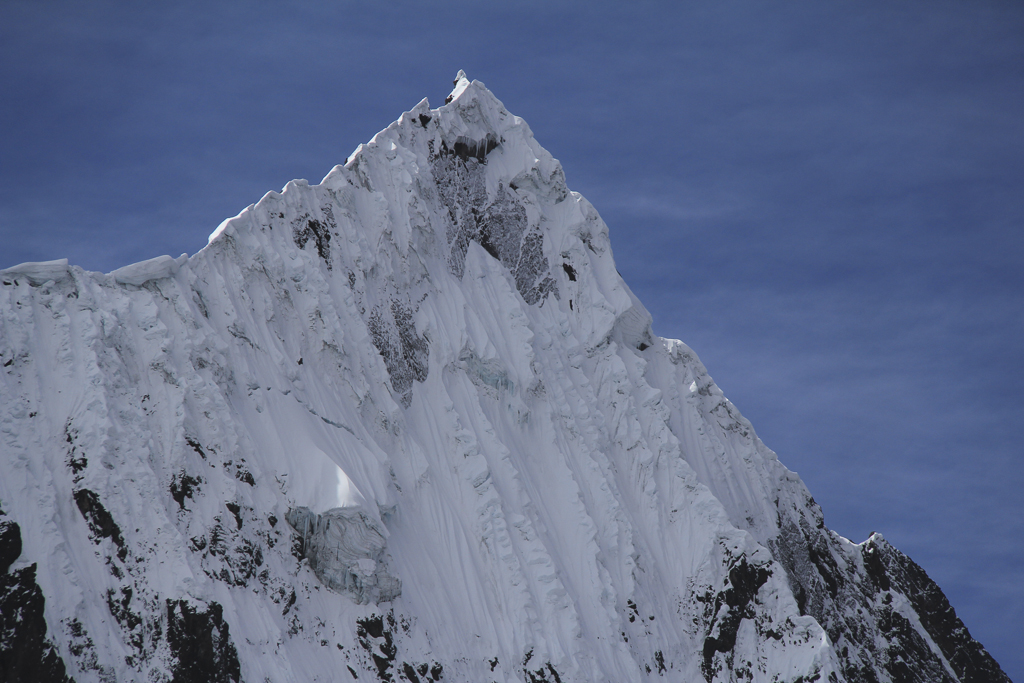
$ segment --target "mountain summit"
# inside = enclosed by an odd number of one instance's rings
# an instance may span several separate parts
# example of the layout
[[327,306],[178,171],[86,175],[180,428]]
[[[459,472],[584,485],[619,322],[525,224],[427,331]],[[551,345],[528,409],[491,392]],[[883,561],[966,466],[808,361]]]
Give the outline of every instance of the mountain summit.
[[411,681],[568,683],[578,681],[966,682],[1008,681],[922,569],[876,534],[858,545],[830,531],[805,486],[761,441],[685,344],[653,335],[650,316],[615,270],[606,226],[589,202],[567,188],[561,166],[488,89],[460,73],[445,106],[432,110],[425,99],[332,170],[318,186],[295,180],[223,223],[194,257],[160,257],[106,274],[86,272],[61,260],[0,271],[0,668],[4,681]]

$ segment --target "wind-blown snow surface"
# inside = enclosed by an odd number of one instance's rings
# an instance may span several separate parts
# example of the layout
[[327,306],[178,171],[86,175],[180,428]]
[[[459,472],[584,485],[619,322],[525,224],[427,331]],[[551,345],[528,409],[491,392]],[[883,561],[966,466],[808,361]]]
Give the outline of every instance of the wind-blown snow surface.
[[803,484],[763,445],[686,345],[652,335],[650,316],[615,271],[605,225],[589,202],[567,189],[560,166],[483,85],[460,76],[447,105],[435,110],[423,100],[314,186],[295,180],[221,225],[193,257],[161,257],[104,275],[53,262],[3,270],[0,291],[0,551],[3,667],[8,680],[334,681],[352,679],[478,681],[938,681],[1007,680],[921,570],[877,535],[857,545],[830,532]]

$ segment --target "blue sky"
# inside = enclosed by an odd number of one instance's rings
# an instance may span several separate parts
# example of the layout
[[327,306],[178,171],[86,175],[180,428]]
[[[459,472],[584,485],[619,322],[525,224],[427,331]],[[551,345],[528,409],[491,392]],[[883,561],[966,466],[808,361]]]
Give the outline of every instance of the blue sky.
[[1024,4],[996,0],[887,2],[710,0],[690,3],[322,3],[128,3],[7,0],[0,38],[0,266],[64,257],[88,269],[107,270],[148,257],[198,251],[218,223],[294,177],[316,180],[423,96],[440,105],[458,68],[485,82],[563,164],[569,184],[592,201],[609,225],[619,270],[654,315],[656,333],[683,339],[698,352],[718,383],[788,466],[800,473],[836,531],[857,541],[878,530],[923,566],[944,590],[971,631],[1016,680],[1024,680],[1019,631],[1024,604],[1024,456],[1019,436],[1024,410]]

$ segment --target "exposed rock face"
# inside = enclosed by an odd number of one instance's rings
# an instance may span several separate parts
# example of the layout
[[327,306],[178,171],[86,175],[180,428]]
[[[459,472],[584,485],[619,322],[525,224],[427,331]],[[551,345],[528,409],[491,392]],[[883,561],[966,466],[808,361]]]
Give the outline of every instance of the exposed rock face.
[[[888,544],[879,533],[850,550],[843,539],[828,531],[802,537],[791,527],[770,544],[780,562],[786,569],[802,612],[813,616],[825,629],[838,651],[845,679],[852,682],[903,681],[1010,681],[978,641],[972,638],[938,587],[915,562]],[[871,625],[864,625],[863,614],[872,614]]]
[[186,600],[168,600],[167,604],[167,641],[174,659],[171,664],[171,680],[175,683],[237,683],[240,679],[240,667],[236,650],[231,640],[229,626],[223,619],[223,610],[219,604],[195,605]]
[[48,638],[46,621],[44,617],[44,597],[36,581],[36,565],[32,564],[12,572],[7,571],[21,553],[22,544],[19,526],[0,511],[0,679],[6,683],[62,683],[70,680],[64,663]]
[[314,186],[296,180],[222,224],[194,257],[159,257],[102,275],[54,261],[0,271],[0,529],[0,670],[4,681],[499,681],[874,682],[1007,680],[921,569],[877,535],[858,545],[831,532],[800,479],[778,462],[685,344],[653,335],[650,316],[615,271],[607,228],[591,204],[568,189],[560,166],[485,87],[460,75],[447,105],[434,110],[423,100]]

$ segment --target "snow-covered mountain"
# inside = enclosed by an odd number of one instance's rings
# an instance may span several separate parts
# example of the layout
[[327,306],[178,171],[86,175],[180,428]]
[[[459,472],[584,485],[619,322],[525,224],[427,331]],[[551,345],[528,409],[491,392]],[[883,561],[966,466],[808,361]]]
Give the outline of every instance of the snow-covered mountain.
[[460,74],[443,108],[421,101],[315,185],[295,180],[222,224],[194,257],[162,257],[100,275],[58,262],[24,264],[0,272],[0,668],[4,681],[547,681],[1008,681],[922,569],[876,534],[859,545],[830,532],[805,486],[759,439],[686,344],[653,335],[650,316],[616,272],[605,225],[589,202],[566,187],[561,167],[483,85]]

